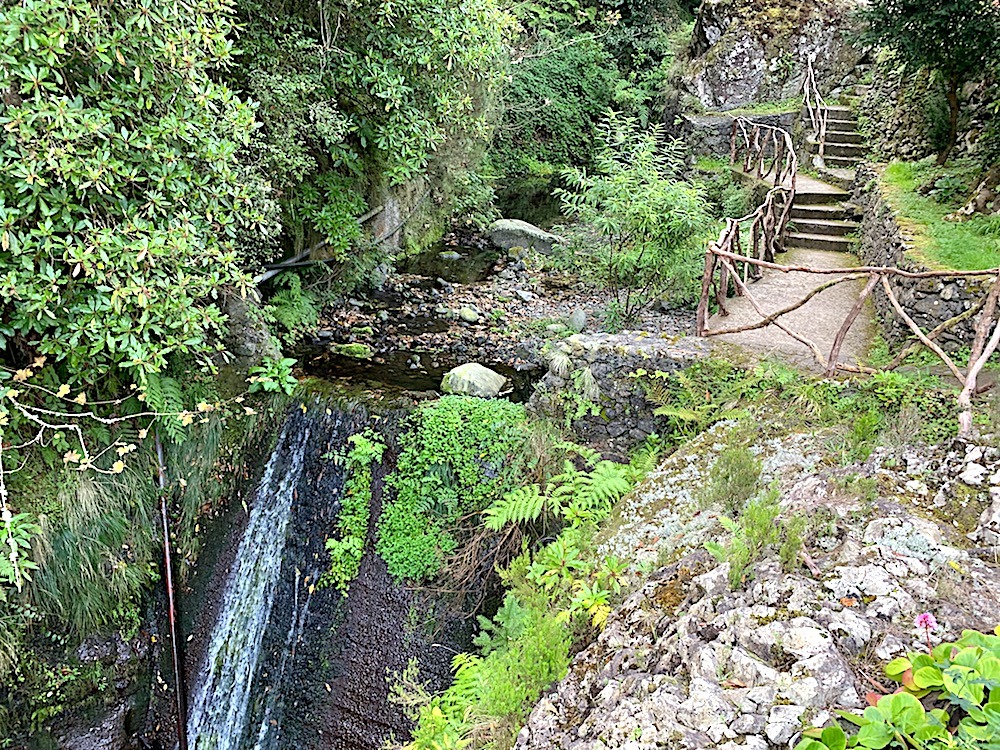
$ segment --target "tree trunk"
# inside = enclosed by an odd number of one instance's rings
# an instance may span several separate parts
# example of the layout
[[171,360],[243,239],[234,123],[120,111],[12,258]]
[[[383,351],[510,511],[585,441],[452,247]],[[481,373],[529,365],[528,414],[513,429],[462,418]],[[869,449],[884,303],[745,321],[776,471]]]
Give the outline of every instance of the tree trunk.
[[942,166],[946,164],[955,146],[957,138],[959,109],[958,92],[960,81],[953,78],[948,81],[946,94],[949,107],[949,126],[948,139],[945,146],[938,156],[937,161],[937,166]]

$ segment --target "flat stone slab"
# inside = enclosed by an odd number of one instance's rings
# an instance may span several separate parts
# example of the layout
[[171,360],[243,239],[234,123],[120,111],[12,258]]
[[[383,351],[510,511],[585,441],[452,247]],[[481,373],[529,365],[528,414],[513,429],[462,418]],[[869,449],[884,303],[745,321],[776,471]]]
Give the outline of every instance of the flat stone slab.
[[[843,282],[820,293],[803,306],[779,319],[785,325],[816,344],[825,356],[829,354],[838,331],[863,290],[865,280]],[[749,284],[750,291],[767,316],[802,299],[815,289],[835,277],[828,275],[766,271],[763,278]],[[736,344],[763,356],[773,355],[811,369],[821,369],[810,349],[772,324],[766,327],[744,332],[712,336],[711,340]],[[838,361],[847,364],[855,364],[866,355],[876,329],[873,306],[869,300],[852,326],[843,344]],[[778,264],[824,268],[844,268],[858,266],[858,260],[854,255],[830,251],[792,248],[776,257]],[[764,318],[754,308],[747,297],[731,297],[726,302],[727,316],[716,314],[708,321],[708,331],[728,330],[760,322]]]

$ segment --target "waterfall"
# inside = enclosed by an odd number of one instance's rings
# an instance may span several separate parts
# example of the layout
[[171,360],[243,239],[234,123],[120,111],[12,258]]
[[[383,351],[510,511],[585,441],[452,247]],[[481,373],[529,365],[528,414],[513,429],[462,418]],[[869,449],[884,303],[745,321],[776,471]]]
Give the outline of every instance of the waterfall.
[[188,714],[187,730],[191,750],[239,750],[246,729],[252,686],[280,575],[294,490],[302,473],[310,430],[298,420],[291,420],[284,427],[256,490],[247,525],[226,583],[218,617],[210,638]]

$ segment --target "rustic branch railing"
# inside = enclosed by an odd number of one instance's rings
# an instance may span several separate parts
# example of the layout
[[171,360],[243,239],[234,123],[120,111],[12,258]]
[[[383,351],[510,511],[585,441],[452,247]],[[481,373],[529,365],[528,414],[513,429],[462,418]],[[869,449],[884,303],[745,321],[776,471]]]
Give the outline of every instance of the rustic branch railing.
[[818,144],[818,155],[821,162],[825,159],[825,147],[829,113],[827,105],[819,91],[813,67],[813,55],[807,59],[807,67],[803,90],[804,103],[809,115],[811,126]]
[[789,133],[782,128],[754,122],[744,117],[736,117],[733,122],[730,141],[730,156],[732,165],[741,164],[741,171],[757,179],[770,182],[775,187],[784,186],[794,192],[798,163],[792,139]]
[[[719,240],[709,244],[698,312],[698,335],[704,337],[741,333],[773,325],[808,348],[828,377],[838,372],[869,373],[896,368],[920,346],[928,348],[941,360],[962,389],[958,399],[960,411],[960,434],[968,435],[972,428],[972,398],[978,391],[978,377],[989,358],[1000,348],[1000,321],[997,314],[1000,301],[1000,268],[980,271],[934,271],[912,272],[893,267],[866,266],[850,268],[817,268],[781,265],[726,249],[731,244],[732,228],[736,221],[730,219]],[[894,311],[913,334],[914,342],[906,346],[887,367],[876,368],[839,362],[840,351],[848,332],[876,287],[881,287]],[[957,279],[976,277],[993,277],[988,291],[972,308],[942,323],[926,334],[901,305],[890,282],[893,276],[911,278]],[[801,308],[818,294],[838,284],[866,279],[867,283],[844,319],[835,337],[829,353],[824,353],[816,343],[781,320],[785,315]],[[796,302],[768,315],[753,295],[746,281],[747,276],[760,276],[764,269],[785,273],[804,273],[836,277],[813,289]],[[720,315],[727,315],[723,302],[730,280],[735,285],[737,294],[744,296],[760,317],[760,321],[736,327],[708,330],[708,309],[714,288]],[[979,318],[976,324],[968,362],[963,367],[935,341],[940,335],[977,314]],[[757,273],[737,271],[741,267],[755,266]],[[719,281],[714,280],[716,268],[719,272]]]
[[[739,256],[742,250],[743,231],[748,235],[752,258],[771,263],[782,249],[795,190],[798,163],[790,135],[783,129],[758,123],[739,117],[734,120],[731,133],[731,165],[747,175],[774,185],[754,212],[740,218],[729,218],[717,242],[711,243],[706,254],[701,298],[697,313],[698,336],[706,335],[710,300],[714,299],[720,311],[725,314],[725,301],[731,286],[730,272],[741,277],[744,284],[761,276],[762,268],[751,263],[725,267],[719,266],[717,252],[724,252]],[[742,295],[741,287],[737,284],[736,293]]]

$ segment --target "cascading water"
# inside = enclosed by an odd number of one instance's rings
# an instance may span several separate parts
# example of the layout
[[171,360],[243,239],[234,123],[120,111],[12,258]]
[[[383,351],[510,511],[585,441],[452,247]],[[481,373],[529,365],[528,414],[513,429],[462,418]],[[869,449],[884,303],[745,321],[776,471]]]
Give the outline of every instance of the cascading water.
[[[433,603],[391,580],[384,562],[373,551],[382,494],[381,478],[374,483],[366,554],[347,598],[334,588],[315,587],[319,576],[329,565],[324,541],[336,532],[345,480],[344,463],[333,459],[349,448],[348,438],[370,423],[366,410],[356,405],[338,407],[321,403],[289,415],[253,495],[245,528],[241,532],[231,520],[219,519],[221,534],[233,533],[222,554],[197,584],[199,608],[188,632],[195,637],[188,667],[192,689],[187,725],[190,750],[379,750],[389,738],[405,739],[411,726],[399,707],[390,703],[387,674],[402,672],[414,657],[420,660],[421,677],[433,691],[441,689],[450,681],[450,655],[467,648],[471,635],[467,621],[443,619],[441,629],[431,634],[407,625],[416,612],[430,612]],[[396,419],[379,418],[384,434],[396,435]]]
[[218,619],[211,635],[188,716],[187,731],[192,750],[239,750],[246,729],[253,682],[281,571],[287,529],[295,489],[302,472],[310,431],[308,426],[300,427],[290,422],[284,428],[256,491],[248,522],[226,585]]

